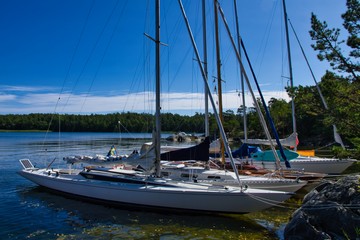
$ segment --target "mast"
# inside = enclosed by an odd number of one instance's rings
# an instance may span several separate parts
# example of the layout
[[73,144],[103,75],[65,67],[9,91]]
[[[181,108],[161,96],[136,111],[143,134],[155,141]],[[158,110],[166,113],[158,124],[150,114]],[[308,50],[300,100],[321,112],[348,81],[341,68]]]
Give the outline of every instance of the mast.
[[155,164],[156,176],[159,177],[160,175],[160,145],[161,133],[160,104],[160,0],[156,0],[155,7],[155,12],[156,18],[155,31],[156,37],[155,35],[156,49],[156,104],[155,109],[156,107],[155,120]]
[[[288,20],[286,8],[285,0],[283,0],[283,6],[284,18],[286,35],[287,49],[288,55],[289,73],[290,85],[292,89],[294,87],[293,82],[293,76],[292,69],[291,56],[290,43],[289,38],[288,23],[287,19]],[[295,97],[291,96],[292,106],[292,115],[293,129],[293,133],[297,133],[296,121],[295,114],[295,107],[294,98]],[[296,151],[297,149],[296,143],[293,150]]]
[[[202,11],[203,31],[203,49],[204,61],[203,59],[204,70],[206,75],[206,79],[208,79],[207,56],[207,44],[206,37],[207,39],[206,32],[206,13],[205,15],[206,8],[205,4],[206,0],[202,0]],[[208,90],[205,85],[205,92],[204,90],[205,98],[205,137],[208,137],[209,135],[209,122],[208,103]]]
[[[218,89],[218,93],[219,103],[218,101],[219,107],[219,116],[222,123],[223,121],[223,117],[222,98],[222,88],[221,69],[220,49],[219,31],[218,22],[217,2],[217,0],[214,0],[214,7],[215,27],[215,37],[216,49],[217,69],[217,75]],[[221,155],[221,159],[222,163],[225,163],[224,150],[224,146],[222,138],[220,134]]]
[[[306,62],[308,67],[316,86],[318,92],[325,109],[326,109],[328,112],[329,108],[326,102],[319,85],[313,72],[309,62],[307,58],[304,50],[297,35],[293,26],[290,20],[289,19],[290,26],[292,29],[296,39],[302,52],[304,58]],[[339,143],[344,150],[346,149],[341,137],[337,131],[337,128],[335,124],[333,124],[333,126],[334,138],[335,142]]]
[[235,173],[235,174],[240,186],[242,187],[240,178],[236,167],[235,162],[232,156],[230,147],[229,146],[223,126],[217,111],[215,102],[210,91],[210,87],[208,83],[204,69],[201,63],[201,59],[191,30],[189,22],[185,13],[185,11],[181,0],[178,0],[186,25],[196,57],[205,85],[208,90],[209,94],[209,99],[213,109],[215,118],[219,128],[220,129],[220,133],[223,139],[224,143],[225,149],[230,158],[230,162]]
[[[221,8],[219,6],[219,10],[223,20],[225,27],[236,55],[238,61],[240,65],[241,71],[242,71],[255,105],[261,124],[268,139],[272,150],[276,160],[276,165],[278,169],[281,169],[280,160],[278,155],[275,149],[275,147],[272,141],[270,133],[267,127],[266,122],[263,116],[256,98],[252,89],[240,56],[239,52],[231,35],[230,29],[226,21],[225,16]],[[253,76],[265,110],[267,116],[271,127],[275,136],[277,143],[279,147],[280,153],[285,162],[286,167],[290,168],[290,164],[287,160],[286,155],[285,155],[282,147],[276,130],[267,107],[263,96],[251,64],[244,45],[243,41],[241,41],[241,45],[244,51],[247,60],[249,64],[250,69]]]
[[[240,71],[240,78],[241,76],[240,82],[241,80],[242,94],[243,111],[243,115],[244,133],[244,139],[246,143],[248,137],[247,130],[247,118],[246,113],[245,94],[245,86],[243,73],[244,72]],[[241,58],[241,37],[239,29],[238,16],[236,0],[234,0],[234,7],[236,23],[237,37],[238,51]]]

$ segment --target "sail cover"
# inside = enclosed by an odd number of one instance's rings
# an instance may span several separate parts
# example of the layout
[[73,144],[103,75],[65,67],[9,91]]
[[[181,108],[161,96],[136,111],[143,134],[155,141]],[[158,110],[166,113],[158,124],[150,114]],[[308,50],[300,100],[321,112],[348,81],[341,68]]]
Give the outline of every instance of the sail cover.
[[[296,133],[292,133],[290,136],[284,139],[279,139],[282,146],[293,147],[297,145],[298,145],[297,136],[297,134]],[[269,140],[267,139],[249,139],[245,140],[242,140],[244,144],[245,143],[255,145],[270,145]],[[276,142],[275,139],[272,139],[273,142],[276,146]]]
[[209,137],[206,137],[203,142],[197,145],[187,148],[180,149],[167,152],[161,154],[160,156],[161,160],[172,161],[191,160],[204,161],[208,161],[209,159],[209,150],[210,142]]

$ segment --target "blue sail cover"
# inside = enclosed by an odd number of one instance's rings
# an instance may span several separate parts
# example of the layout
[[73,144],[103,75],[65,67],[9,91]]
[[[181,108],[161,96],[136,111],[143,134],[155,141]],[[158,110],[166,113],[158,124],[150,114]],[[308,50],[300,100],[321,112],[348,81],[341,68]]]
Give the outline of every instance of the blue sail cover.
[[249,146],[248,144],[244,143],[236,150],[232,152],[232,156],[235,157],[242,158],[246,157],[250,157],[252,153],[259,152],[261,152],[261,149],[259,147],[255,146]]

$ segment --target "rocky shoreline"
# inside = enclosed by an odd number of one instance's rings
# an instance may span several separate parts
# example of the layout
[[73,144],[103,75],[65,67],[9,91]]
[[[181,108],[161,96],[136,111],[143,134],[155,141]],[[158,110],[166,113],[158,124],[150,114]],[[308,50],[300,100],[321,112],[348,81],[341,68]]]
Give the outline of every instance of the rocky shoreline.
[[328,181],[316,187],[305,196],[301,207],[294,212],[284,231],[284,238],[289,240],[306,239],[360,239],[360,175],[351,175],[342,178],[336,181]]

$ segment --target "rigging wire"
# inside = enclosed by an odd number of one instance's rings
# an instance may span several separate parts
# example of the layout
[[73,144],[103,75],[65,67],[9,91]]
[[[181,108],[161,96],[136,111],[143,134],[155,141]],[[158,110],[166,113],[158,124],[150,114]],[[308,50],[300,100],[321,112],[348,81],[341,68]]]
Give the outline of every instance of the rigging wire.
[[271,14],[269,18],[267,26],[266,26],[264,34],[260,44],[259,52],[255,58],[255,65],[259,66],[258,67],[258,72],[260,72],[262,66],[263,58],[264,60],[265,50],[266,50],[269,43],[270,32],[271,32],[273,24],[275,17],[276,10],[278,6],[278,1],[274,1],[272,9]]
[[[326,102],[318,83],[314,74],[311,67],[304,50],[302,46],[294,28],[289,18],[288,19],[288,20],[292,29],[299,46],[307,65],[310,72],[312,76],[314,81],[320,97],[326,111],[327,110],[328,112],[329,109]],[[341,137],[337,131],[336,125],[334,124],[333,123],[334,138],[335,142],[339,143],[343,149],[346,149]]]
[[[75,49],[71,58],[71,60],[67,71],[65,77],[60,93],[60,95],[63,91],[65,87],[65,84],[69,77],[71,68],[72,68],[74,60],[79,48],[80,44],[81,41],[84,35],[85,30],[87,25],[88,25],[90,15],[93,10],[95,1],[93,0],[89,9],[87,13],[86,19],[78,39]],[[59,97],[60,99],[60,96]]]
[[[290,168],[290,164],[287,160],[286,156],[283,151],[274,124],[272,120],[260,88],[254,72],[248,56],[242,39],[241,40],[241,45],[244,51],[245,56],[257,87],[258,93],[260,94],[261,100],[274,135],[275,135],[277,144],[280,149],[280,153],[285,162],[286,167]],[[272,149],[274,155],[276,159],[276,164],[281,170],[280,160],[275,150],[274,144],[272,142],[270,133],[266,126],[266,123],[259,106],[254,94],[251,89],[252,96],[254,104],[255,104],[258,111],[258,115],[262,124],[261,124],[266,134]],[[244,74],[244,76],[249,88],[250,88],[250,83],[246,73],[238,51],[235,43],[232,37],[222,8],[218,4],[218,6],[222,19],[227,31],[237,57],[239,63]]]
[[[144,109],[148,109],[153,113],[155,112],[155,108],[154,110],[155,105],[153,103],[155,96],[154,97],[155,87],[155,81],[151,80],[154,75],[154,69],[151,68],[152,65],[150,56],[154,56],[151,53],[151,49],[150,44],[151,44],[145,37],[144,40],[144,48],[145,54],[144,63],[143,61],[145,71],[144,72],[144,91],[148,93],[147,94],[147,99],[144,98]],[[149,32],[150,27],[151,29],[155,28],[154,23],[154,21],[145,21],[144,32]],[[150,0],[149,0],[147,5],[146,12],[147,14],[145,20],[150,19]],[[148,124],[154,128],[154,122],[152,121]],[[150,89],[153,89],[151,93]],[[146,91],[146,89],[150,90]],[[150,24],[145,24],[148,23]]]
[[297,209],[298,205],[294,204],[292,205],[294,206],[283,206],[286,205],[291,205],[293,204],[283,202],[281,201],[277,201],[266,198],[261,197],[250,193],[245,193],[249,196],[255,200],[260,202],[265,203],[272,206],[282,208],[293,210]]
[[[47,129],[42,143],[42,147],[44,147],[47,136],[49,132],[55,115],[56,115],[57,109],[60,103],[61,97],[65,88],[65,85],[69,77],[71,68],[72,68],[74,60],[79,48],[81,40],[82,39],[87,25],[89,20],[89,18],[94,6],[94,0],[93,0],[87,13],[85,20],[85,22],[81,30],[78,40],[76,44],[75,49],[71,57],[71,59],[61,88],[58,98],[54,107],[54,110],[50,120],[48,124],[48,128]],[[47,151],[47,149],[44,150]]]
[[[89,96],[91,90],[95,80],[96,79],[103,62],[104,59],[108,51],[110,45],[119,26],[120,22],[121,19],[125,10],[128,1],[126,1],[121,10],[113,32],[112,33],[110,37],[103,53],[97,68],[91,82],[87,92],[83,101],[83,103],[80,110],[81,113],[83,109],[88,96]],[[115,7],[114,10],[115,12]]]
[[[181,48],[177,47],[180,46],[179,41],[182,41],[181,34],[183,25],[181,19],[182,21],[181,15],[174,15],[174,10],[168,11],[172,5],[164,5],[168,7],[164,10],[167,11],[163,14],[164,22],[164,26],[166,30],[170,29],[172,31],[166,31],[166,35],[169,45],[167,53],[168,61],[163,63],[165,67],[162,69],[168,69],[167,91],[170,98],[171,89],[176,85],[183,83],[184,79],[179,79],[180,73],[182,73],[187,66],[190,65],[189,61],[191,54],[190,54],[192,49],[190,45],[186,45]],[[167,21],[170,17],[175,22],[175,26],[168,28]],[[195,18],[196,25],[198,30],[195,34],[200,34],[202,29],[201,30],[201,25],[198,24],[198,18]],[[192,11],[198,13],[200,8],[198,3],[196,6],[191,8]],[[163,101],[167,101],[170,110],[171,99],[166,100],[166,97],[161,99]],[[174,53],[181,51],[181,56],[179,55],[175,57]],[[176,68],[170,68],[173,63],[176,63]],[[192,81],[193,88],[196,83]],[[192,3],[191,1],[187,1],[187,4]],[[165,54],[164,50],[161,54]],[[199,14],[194,14],[194,15],[199,16]],[[191,95],[195,94],[192,91]],[[181,43],[182,47],[184,45]],[[188,77],[190,78],[190,73]],[[195,87],[199,87],[197,85]]]
[[[284,69],[285,63],[285,59],[287,59],[287,54],[286,50],[287,50],[285,39],[286,38],[285,34],[284,23],[284,15],[283,17],[284,12],[282,11],[280,11],[280,27],[281,33],[280,37],[281,45],[281,86],[284,86],[284,78],[286,78],[286,86],[290,87],[290,81],[289,83],[290,78],[289,77],[285,77],[285,68]],[[287,67],[286,67],[287,70],[289,68]]]
[[[191,63],[191,70],[192,68],[191,75],[191,95],[194,96],[198,93],[199,93],[199,81],[196,80],[199,78],[198,71],[195,71],[195,64],[196,58],[195,53],[192,53],[192,57],[193,61]],[[194,37],[195,36],[196,37],[200,35],[201,37],[203,32],[202,26],[202,22],[200,21],[199,23],[199,19],[201,20],[201,18],[197,18],[194,24],[194,28],[199,30],[195,31]],[[198,1],[195,7],[194,8],[197,16],[202,16],[201,13],[202,10],[201,5],[201,1]],[[197,97],[194,101],[194,97],[191,97],[190,110],[191,112],[188,114],[194,115],[194,110]],[[205,100],[201,101],[204,102]]]
[[[138,62],[135,69],[129,88],[126,95],[126,99],[124,102],[123,108],[122,112],[124,112],[127,107],[127,105],[130,101],[128,100],[135,94],[130,94],[133,92],[141,92],[146,93],[145,89],[151,89],[145,84],[147,83],[151,84],[151,81],[143,81],[143,79],[147,79],[150,74],[150,70],[145,66],[149,66],[151,65],[146,63],[150,61],[150,48],[146,46],[148,46],[149,45],[147,41],[143,40],[143,56],[138,58]],[[145,19],[148,19],[149,13],[149,0],[148,0],[146,5],[146,9],[145,11],[146,15]],[[150,108],[145,105],[150,102],[152,101],[145,98],[143,98],[144,109],[148,109]],[[146,25],[152,21],[145,21],[144,27],[144,31],[142,32],[148,32],[147,29],[149,29],[149,25]],[[129,108],[133,110],[136,103],[136,101],[132,101],[133,105]],[[142,90],[140,90],[140,89],[142,85]],[[148,96],[148,99],[150,99],[150,96]],[[143,85],[139,83],[141,83],[142,81]],[[132,89],[137,88],[134,90]]]
[[117,0],[116,3],[112,9],[110,14],[106,20],[105,23],[102,28],[101,31],[96,40],[80,72],[80,73],[76,79],[75,83],[72,89],[68,95],[68,97],[65,104],[63,108],[63,111],[68,104],[73,93],[76,87],[84,73],[87,66],[88,66],[89,62],[100,42],[100,41],[104,34],[104,32],[110,21],[119,3],[119,0]]
[[302,209],[300,210],[312,211],[325,210],[342,207],[344,208],[353,209],[360,209],[360,204],[350,204],[334,202],[331,204],[312,204],[309,206],[306,205],[307,204],[306,202],[305,206],[294,203],[288,202],[281,202],[272,200],[254,195],[250,193],[246,193],[255,200],[271,205],[277,207],[291,210]]

